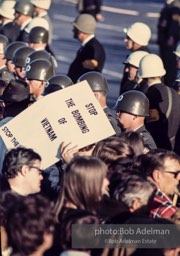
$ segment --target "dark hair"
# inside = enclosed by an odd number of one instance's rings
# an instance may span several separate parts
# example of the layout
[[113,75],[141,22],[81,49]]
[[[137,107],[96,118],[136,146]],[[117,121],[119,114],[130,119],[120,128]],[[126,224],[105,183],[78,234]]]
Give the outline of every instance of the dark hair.
[[125,132],[120,135],[120,138],[126,143],[130,146],[131,146],[136,156],[143,154],[144,150],[144,144],[142,136],[138,133],[137,132],[129,131],[130,132]]
[[23,147],[20,147],[12,149],[10,151],[9,150],[5,156],[3,163],[2,172],[5,177],[9,179],[12,178],[13,178],[18,174],[16,173],[21,172],[22,166],[25,165],[33,165],[34,161],[38,160],[41,161],[41,156],[32,149]]
[[134,164],[134,168],[139,168],[143,174],[144,174],[147,176],[152,176],[152,174],[155,169],[159,169],[164,167],[165,160],[168,158],[170,159],[174,159],[180,162],[180,156],[173,152],[174,151],[170,151],[163,149],[154,149],[152,150],[151,150],[146,154],[140,156],[136,159],[135,160]]
[[132,148],[124,142],[118,137],[114,136],[110,137],[97,143],[92,153],[92,155],[93,155],[99,158],[104,161],[107,165],[111,164],[111,163],[119,158],[127,157],[131,159],[134,157],[134,153]]
[[[45,198],[41,195],[37,194],[26,196],[28,197],[23,197],[15,195],[11,192],[7,192],[9,193],[4,197],[4,202],[2,202],[2,208],[4,205],[4,211],[6,211],[6,220],[5,229],[7,233],[9,246],[11,246],[14,254],[19,254],[23,256],[29,255],[33,253],[37,250],[39,246],[43,244],[44,238],[45,233],[54,233],[54,220],[53,205]],[[10,197],[12,202],[10,204]]]

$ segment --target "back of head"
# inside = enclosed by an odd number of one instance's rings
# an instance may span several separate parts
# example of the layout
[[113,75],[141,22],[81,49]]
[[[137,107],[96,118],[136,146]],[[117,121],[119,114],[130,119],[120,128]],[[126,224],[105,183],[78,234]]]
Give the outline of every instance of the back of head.
[[158,55],[154,54],[149,54],[147,55],[141,59],[139,66],[138,76],[142,78],[148,78],[161,77],[165,75],[166,73],[163,63],[161,59]]
[[102,93],[107,94],[109,90],[108,85],[108,84],[105,78],[101,73],[95,71],[92,71],[88,72],[84,74],[79,78],[77,82],[81,82],[86,80],[90,86],[92,90],[92,91],[96,92],[100,91],[98,92],[104,92]]
[[40,60],[35,60],[29,63],[26,68],[26,73],[25,77],[30,80],[36,80],[45,81],[47,80],[54,75],[54,73],[52,65],[48,60],[38,59]]
[[45,85],[45,89],[43,95],[47,95],[53,92],[63,89],[72,85],[73,85],[72,79],[67,76],[62,74],[63,75],[58,74],[60,75],[56,75],[48,79]]
[[14,15],[15,11],[14,9],[15,1],[3,1],[2,3],[1,1],[0,8],[0,15],[5,18],[12,20],[14,19]]
[[134,52],[133,52],[129,55],[127,59],[124,63],[127,64],[129,64],[137,68],[139,68],[139,65],[142,58],[148,54],[149,54],[148,52],[144,51],[136,51]]
[[46,43],[44,44],[48,43],[49,37],[49,31],[43,27],[38,26],[33,28],[32,28],[29,34],[29,43]]
[[5,51],[9,43],[9,39],[5,36],[4,35],[0,35],[0,54],[5,54]]
[[27,46],[25,42],[20,41],[17,41],[10,43],[7,47],[5,51],[5,58],[8,60],[12,60],[13,58],[14,52],[19,48],[23,46]]
[[82,14],[78,16],[75,20],[73,24],[74,27],[78,30],[86,34],[94,34],[96,29],[96,21],[94,17],[92,15],[88,14]]
[[35,51],[34,49],[28,46],[23,46],[19,48],[14,52],[13,59],[12,61],[15,66],[20,67],[26,67],[26,62],[27,58],[29,55],[30,54]]
[[31,0],[31,3],[36,7],[41,8],[47,10],[50,8],[51,4],[51,0]]
[[130,91],[124,93],[120,95],[118,99],[114,108],[115,108],[116,112],[125,112],[130,114],[144,117],[149,116],[149,101],[145,94],[139,91],[134,90],[130,90]]
[[6,87],[2,95],[2,98],[4,101],[16,103],[14,102],[20,102],[25,100],[28,99],[30,93],[28,84],[25,82],[21,80],[11,80],[7,86]]
[[145,24],[141,22],[136,22],[127,28],[126,33],[129,38],[136,43],[142,46],[147,46],[151,37],[151,31],[148,25]]
[[35,51],[35,50],[31,53],[30,53],[26,59],[26,63],[27,65],[31,62],[35,60],[43,59],[46,60],[51,61],[51,57],[50,53],[49,53],[45,50],[41,50]]
[[28,16],[33,17],[34,13],[34,7],[32,3],[28,0],[17,0],[15,6],[14,5],[15,12],[17,12],[26,16]]

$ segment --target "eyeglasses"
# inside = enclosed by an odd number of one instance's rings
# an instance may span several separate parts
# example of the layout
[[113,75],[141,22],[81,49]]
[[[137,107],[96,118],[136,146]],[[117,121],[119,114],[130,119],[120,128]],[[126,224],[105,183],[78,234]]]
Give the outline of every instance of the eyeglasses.
[[29,169],[33,169],[31,168],[37,169],[39,173],[41,173],[45,170],[38,168],[40,167],[33,166],[29,166]]
[[179,170],[175,172],[165,171],[165,173],[169,173],[173,175],[174,175],[175,180],[177,177],[178,179],[178,175],[180,178],[180,170]]

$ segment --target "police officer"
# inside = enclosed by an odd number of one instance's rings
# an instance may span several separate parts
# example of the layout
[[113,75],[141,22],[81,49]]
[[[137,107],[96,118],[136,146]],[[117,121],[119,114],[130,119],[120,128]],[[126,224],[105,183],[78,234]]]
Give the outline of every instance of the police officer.
[[81,15],[77,17],[73,24],[73,28],[74,38],[80,41],[81,42],[81,46],[77,53],[76,57],[72,63],[69,68],[68,74],[67,74],[72,80],[75,83],[80,76],[87,72],[92,71],[96,71],[101,72],[104,66],[105,60],[105,53],[104,48],[102,45],[95,37],[96,21],[92,15],[88,14],[81,14]]
[[105,78],[101,73],[94,71],[90,71],[81,76],[78,80],[78,82],[81,82],[86,80],[89,84],[95,96],[99,102],[105,113],[110,122],[116,133],[116,135],[120,135],[121,131],[118,121],[112,114],[107,106],[106,98],[107,96],[108,90],[109,92],[108,84]]
[[13,56],[13,60],[12,61],[14,65],[14,67],[16,78],[23,80],[25,79],[26,70],[25,72],[26,65],[26,61],[29,55],[30,54],[35,51],[34,49],[28,46],[23,46],[19,48],[15,51],[15,52]]
[[131,91],[126,92],[119,96],[119,97],[116,103],[115,108],[118,118],[123,130],[126,131],[133,131],[139,133],[142,137],[144,142],[144,146],[148,149],[152,149],[157,148],[155,143],[151,135],[146,129],[144,124],[145,118],[145,117],[149,116],[149,101],[145,94],[141,92],[133,90],[129,90]]
[[[149,26],[144,23],[140,22],[135,22],[126,29],[124,29],[124,31],[126,34],[124,41],[126,48],[131,52],[140,51],[144,51],[148,53],[150,53],[150,49],[148,47],[149,41],[151,37],[151,31],[149,27]],[[126,64],[123,73],[123,77],[120,84],[120,94],[127,89],[125,84],[128,80],[128,75],[126,71]]]
[[50,50],[49,52],[49,47],[47,47],[48,45],[49,31],[43,27],[39,26],[38,26],[31,29],[29,35],[29,46],[35,49],[36,50],[44,50],[48,51],[51,55],[51,61],[53,65],[54,70],[54,72],[57,67],[57,62],[54,56]]
[[38,59],[40,60],[35,60],[29,63],[26,68],[26,73],[25,77],[27,82],[28,82],[30,90],[30,92],[32,96],[31,98],[35,100],[34,101],[41,99],[45,88],[45,84],[48,79],[53,76],[53,69],[51,64],[48,60]]
[[14,21],[14,15],[15,11],[14,9],[15,1],[2,1],[0,5],[0,18],[2,22],[1,25],[0,30],[0,34],[5,35],[9,40],[9,42],[12,42],[16,40],[17,36],[19,33],[20,29],[19,25],[15,22]]
[[156,143],[158,148],[163,148],[169,150],[174,150],[174,145],[176,142],[177,137],[176,137],[180,124],[180,112],[176,110],[180,109],[180,97],[174,89],[170,88],[164,84],[163,85],[162,79],[166,72],[164,68],[163,63],[161,59],[158,55],[152,54],[148,54],[141,60],[139,68],[139,76],[147,83],[148,87],[146,94],[149,100],[150,104],[150,116],[146,122],[146,127],[153,137]]
[[16,41],[11,43],[7,46],[7,47],[5,51],[5,53],[6,65],[8,70],[14,77],[15,79],[15,75],[14,64],[12,63],[13,57],[14,54],[17,49],[23,46],[26,46],[26,43],[21,41]]
[[9,43],[9,41],[7,37],[3,35],[0,35],[0,79],[1,79],[7,83],[12,79],[12,76],[8,70],[6,65],[5,52],[6,49]]
[[71,79],[67,76],[62,74],[57,74],[59,75],[55,75],[48,79],[45,85],[45,89],[43,93],[44,96],[59,90],[63,89],[72,85],[73,85],[73,83]]
[[24,30],[25,28],[29,23],[31,21],[34,14],[34,7],[32,3],[28,0],[19,0],[21,1],[17,1],[14,7],[15,11],[15,21],[20,27],[19,36],[18,34],[16,40],[22,41],[23,39]]

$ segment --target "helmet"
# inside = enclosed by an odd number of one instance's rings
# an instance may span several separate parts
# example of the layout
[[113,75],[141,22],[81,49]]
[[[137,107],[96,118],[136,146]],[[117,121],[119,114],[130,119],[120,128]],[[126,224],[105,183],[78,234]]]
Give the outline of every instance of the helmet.
[[48,21],[44,18],[40,17],[36,17],[32,19],[30,23],[26,26],[24,30],[26,31],[24,32],[30,33],[31,29],[38,26],[45,28],[47,30],[49,30],[49,25]]
[[32,43],[48,43],[49,35],[48,29],[47,31],[45,28],[37,26],[37,27],[32,28],[29,34],[29,42]]
[[27,46],[23,46],[19,48],[15,51],[15,52],[13,56],[13,60],[12,61],[15,66],[21,67],[25,67],[26,65],[26,60],[29,54],[35,51],[33,48]]
[[175,55],[178,57],[180,57],[180,43],[179,43],[176,49],[176,51],[174,51]]
[[25,81],[21,80],[11,80],[7,86],[6,87],[2,95],[2,99],[11,102],[19,102],[24,100],[28,98],[30,93],[29,87],[27,83]]
[[16,13],[17,12],[27,16],[31,16],[32,17],[34,13],[34,7],[32,3],[28,0],[18,0],[15,5],[14,8]]
[[1,3],[0,8],[0,14],[1,16],[6,18],[9,19],[13,20],[14,19],[14,15],[15,11],[14,9],[15,1],[5,1]]
[[145,116],[143,117],[149,116],[149,101],[145,94],[139,91],[134,90],[130,90],[120,95],[118,99],[114,108],[116,111],[117,112],[121,111],[124,112],[134,115],[141,116]]
[[82,14],[78,16],[74,22],[73,25],[75,28],[84,33],[90,34],[94,34],[95,33],[96,25],[96,21],[94,17],[92,15],[88,14]]
[[138,74],[139,77],[143,78],[147,78],[163,76],[167,73],[166,72],[164,68],[163,63],[161,59],[158,55],[154,54],[149,54],[142,58],[142,60],[140,62]]
[[31,0],[31,2],[34,6],[44,9],[48,10],[49,9],[51,4],[51,0]]
[[46,95],[59,90],[62,89],[63,89],[74,84],[73,83],[72,81],[68,76],[64,75],[55,75],[48,79],[45,85],[45,89],[43,95]]
[[92,71],[88,72],[84,74],[79,78],[77,82],[81,82],[87,80],[87,81],[89,84],[93,92],[97,91],[104,92],[106,94],[109,90],[107,82],[105,78],[101,73],[95,71]]
[[148,43],[151,37],[151,32],[150,27],[145,24],[140,22],[136,22],[134,23],[128,27],[126,31],[127,36],[136,43],[140,45],[144,46],[148,45]]
[[28,79],[36,80],[40,80],[44,81],[49,79],[50,77],[54,75],[53,72],[53,68],[51,64],[48,60],[44,60],[40,59],[39,60],[35,60],[30,63],[26,68],[26,76],[24,76]]
[[129,55],[127,59],[124,63],[125,64],[129,64],[134,66],[138,68],[139,68],[139,64],[141,59],[148,54],[149,54],[148,52],[144,51],[137,51],[133,52]]
[[0,54],[4,54],[7,47],[9,43],[9,39],[5,36],[4,35],[0,35]]
[[28,55],[27,59],[26,60],[26,64],[28,64],[33,61],[39,59],[44,59],[50,61],[51,61],[51,57],[50,53],[49,53],[45,50],[41,50],[37,51],[34,51]]
[[25,42],[20,41],[17,41],[10,43],[7,47],[5,51],[5,58],[8,60],[12,60],[13,58],[14,52],[19,48],[23,46],[27,46]]

